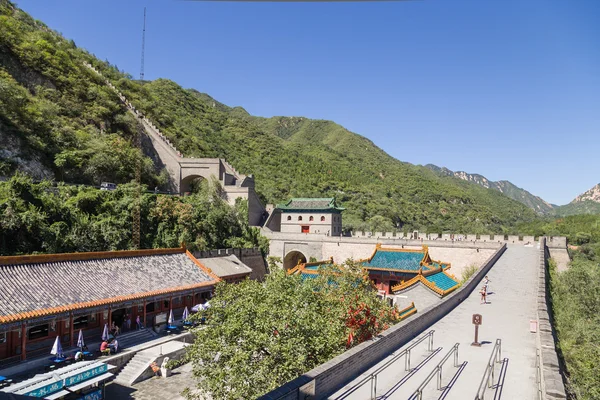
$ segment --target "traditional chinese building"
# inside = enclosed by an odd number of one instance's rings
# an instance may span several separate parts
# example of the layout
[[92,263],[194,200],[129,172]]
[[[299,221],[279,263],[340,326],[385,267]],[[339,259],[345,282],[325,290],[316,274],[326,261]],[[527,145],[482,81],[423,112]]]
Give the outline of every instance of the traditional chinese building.
[[231,254],[226,256],[221,257],[199,258],[198,261],[220,278],[228,283],[237,283],[251,276],[252,269],[246,265],[234,254]]
[[199,262],[185,247],[181,248],[15,256],[0,257],[0,367],[36,356],[48,354],[56,337],[60,337],[63,346],[72,346],[76,343],[78,330],[82,329],[86,338],[100,338],[105,323],[110,326],[113,321],[120,327],[130,317],[133,328],[138,315],[145,327],[151,327],[158,321],[166,320],[167,313],[172,309],[175,315],[181,315],[185,306],[191,307],[207,300],[220,278]]
[[269,217],[265,225],[271,230],[289,233],[304,233],[319,234],[333,236],[340,236],[342,233],[342,212],[344,208],[337,206],[334,198],[293,198],[286,203],[277,205]]
[[[379,291],[387,294],[398,293],[418,284],[421,284],[443,297],[459,287],[458,279],[446,272],[450,267],[450,263],[432,260],[429,254],[428,247],[424,246],[420,249],[408,249],[384,248],[378,243],[374,252],[370,258],[358,261],[368,272],[369,276]],[[289,271],[289,273],[299,273],[305,278],[316,276],[321,265],[332,264],[332,260],[300,264]]]

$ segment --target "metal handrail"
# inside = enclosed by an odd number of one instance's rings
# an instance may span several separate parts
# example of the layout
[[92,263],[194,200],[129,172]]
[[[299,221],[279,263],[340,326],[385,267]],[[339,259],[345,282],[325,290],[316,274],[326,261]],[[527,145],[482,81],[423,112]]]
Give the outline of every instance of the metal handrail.
[[422,400],[423,396],[423,390],[430,381],[437,375],[437,389],[441,391],[442,372],[442,368],[444,363],[449,359],[452,354],[454,354],[454,367],[458,367],[458,351],[459,343],[456,343],[451,349],[438,364],[434,368],[421,384],[410,397],[409,399]]
[[371,400],[376,400],[377,382],[377,375],[388,367],[402,356],[406,356],[405,363],[405,370],[410,370],[410,352],[414,347],[422,342],[426,339],[428,339],[428,351],[432,351],[433,345],[433,335],[435,331],[433,329],[419,338],[408,347],[393,357],[383,365],[371,373],[352,388],[352,391],[356,391],[361,387],[368,382],[371,382]]
[[379,373],[386,369],[390,365],[402,356],[406,356],[405,359],[405,371],[411,372],[410,363],[411,365],[411,350],[419,344],[426,339],[428,339],[428,346],[427,350],[432,352],[433,346],[433,335],[435,331],[432,330],[427,333],[414,342],[408,347],[394,357],[372,373],[371,386],[371,399],[374,400],[378,397],[376,396],[377,388],[377,377]]
[[[495,364],[502,362],[501,357],[501,339],[497,339],[487,364],[474,400],[483,400],[485,395],[485,389],[493,387]],[[484,387],[484,382],[486,384]]]

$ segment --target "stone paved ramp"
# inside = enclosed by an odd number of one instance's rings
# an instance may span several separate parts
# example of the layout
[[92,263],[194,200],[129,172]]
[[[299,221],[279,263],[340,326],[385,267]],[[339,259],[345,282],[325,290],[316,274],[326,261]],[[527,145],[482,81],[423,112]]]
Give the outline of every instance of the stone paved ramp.
[[[536,334],[529,331],[529,321],[536,318],[536,300],[539,253],[538,247],[525,247],[521,245],[508,245],[507,250],[489,272],[491,294],[488,299],[490,304],[480,304],[479,292],[475,291],[450,313],[427,330],[435,329],[433,349],[443,348],[436,353],[404,383],[399,384],[405,374],[403,356],[378,378],[378,399],[407,399],[448,352],[455,343],[459,343],[459,363],[468,362],[444,398],[448,400],[468,400],[474,398],[496,339],[502,339],[502,358],[509,358],[501,399],[533,400],[537,398],[536,371]],[[369,399],[369,383],[361,390],[342,396],[344,388],[329,398],[335,399]],[[471,316],[476,313],[482,314],[483,324],[480,328],[479,340],[486,343],[479,347],[470,346],[475,334]],[[428,354],[425,342],[416,347],[413,352],[412,367],[424,360]],[[451,358],[444,364],[442,386],[446,386],[458,369],[453,367]],[[436,388],[435,377],[424,390],[424,399],[438,399],[443,393]],[[391,357],[387,357],[371,370],[383,365]],[[487,391],[486,398],[494,399],[493,392]],[[346,389],[359,381],[364,374],[348,385]],[[500,370],[499,363],[496,372]]]

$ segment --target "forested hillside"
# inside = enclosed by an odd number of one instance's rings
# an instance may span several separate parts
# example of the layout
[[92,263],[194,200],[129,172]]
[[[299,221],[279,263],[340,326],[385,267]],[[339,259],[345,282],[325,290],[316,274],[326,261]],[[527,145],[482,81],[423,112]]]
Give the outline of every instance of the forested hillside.
[[0,140],[2,144],[0,151],[0,175],[8,176],[18,169],[25,171],[37,178],[51,178],[72,182],[97,184],[104,180],[126,182],[134,178],[134,167],[141,161],[144,182],[152,185],[160,182],[149,158],[143,157],[142,153],[131,145],[131,140],[137,129],[137,123],[120,103],[117,96],[81,64],[83,60],[93,61],[94,57],[52,31],[39,21],[35,21],[27,14],[15,8],[8,1],[0,0],[0,100]]
[[448,230],[477,232],[502,231],[521,221],[528,221],[534,218],[533,211],[499,193],[450,177],[439,177],[428,169],[400,162],[388,155],[367,139],[351,132],[332,122],[298,117],[257,118],[249,115],[243,109],[226,107],[208,96],[193,90],[185,90],[173,82],[161,79],[141,85],[129,79],[121,78],[115,82],[131,101],[159,125],[161,129],[188,157],[226,157],[240,172],[255,175],[257,187],[265,202],[278,202],[291,197],[334,196],[347,208],[344,219],[346,228],[377,230],[410,229]]
[[224,157],[242,173],[255,175],[258,191],[265,202],[278,202],[293,196],[335,196],[346,209],[345,227],[371,230],[416,229],[435,231],[486,232],[507,232],[519,222],[531,221],[536,217],[531,210],[499,193],[452,177],[441,177],[426,168],[403,163],[391,157],[368,140],[332,122],[295,117],[260,118],[251,116],[240,107],[230,108],[195,90],[185,90],[173,82],[161,79],[151,82],[138,82],[106,62],[102,62],[4,0],[0,0],[0,99],[0,137],[5,144],[0,152],[0,175],[9,176],[20,169],[41,177],[80,183],[129,182],[133,177],[136,163],[143,163],[143,181],[152,186],[166,181],[153,167],[152,162],[132,145],[133,136],[139,128],[135,120],[129,116],[115,94],[82,65],[83,61],[90,62],[125,93],[131,101],[162,129],[187,157]]
[[[47,182],[36,184],[30,178],[18,173],[9,180],[0,184],[0,255],[28,254],[37,252],[54,253],[86,251],[125,250],[132,248],[132,209],[137,192],[134,184],[121,185],[114,191],[101,191],[93,188],[59,184],[54,186]],[[220,190],[213,184],[205,182],[197,192],[186,197],[148,194],[143,194],[140,200],[141,216],[141,248],[158,248],[179,247],[183,241],[190,250],[203,250],[228,247],[261,247],[264,252],[268,251],[266,239],[259,234],[258,228],[248,227],[247,204],[242,201],[233,208],[219,196]]]

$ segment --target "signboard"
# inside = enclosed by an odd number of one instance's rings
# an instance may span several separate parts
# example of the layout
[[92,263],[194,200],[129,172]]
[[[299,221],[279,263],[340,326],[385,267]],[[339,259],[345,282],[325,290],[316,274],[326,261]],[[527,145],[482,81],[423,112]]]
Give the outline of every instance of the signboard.
[[537,320],[530,320],[530,331],[531,333],[535,333],[537,332],[538,322]]
[[472,323],[474,324],[475,328],[475,337],[474,342],[470,345],[480,347],[481,345],[482,344],[478,342],[478,329],[479,327],[482,323],[482,316],[479,314],[473,314],[472,319]]
[[155,317],[155,325],[166,323],[167,319],[167,313],[163,313],[161,314],[157,314]]
[[102,389],[98,389],[96,390],[95,390],[86,394],[78,399],[79,400],[101,400],[103,399],[102,394]]
[[69,377],[64,380],[66,386],[68,387],[102,374],[108,370],[108,364],[103,364],[92,369],[87,370],[75,375]]
[[46,397],[60,390],[64,387],[64,381],[60,380],[62,381],[55,382],[36,389],[30,392],[24,393],[25,396],[36,397]]

